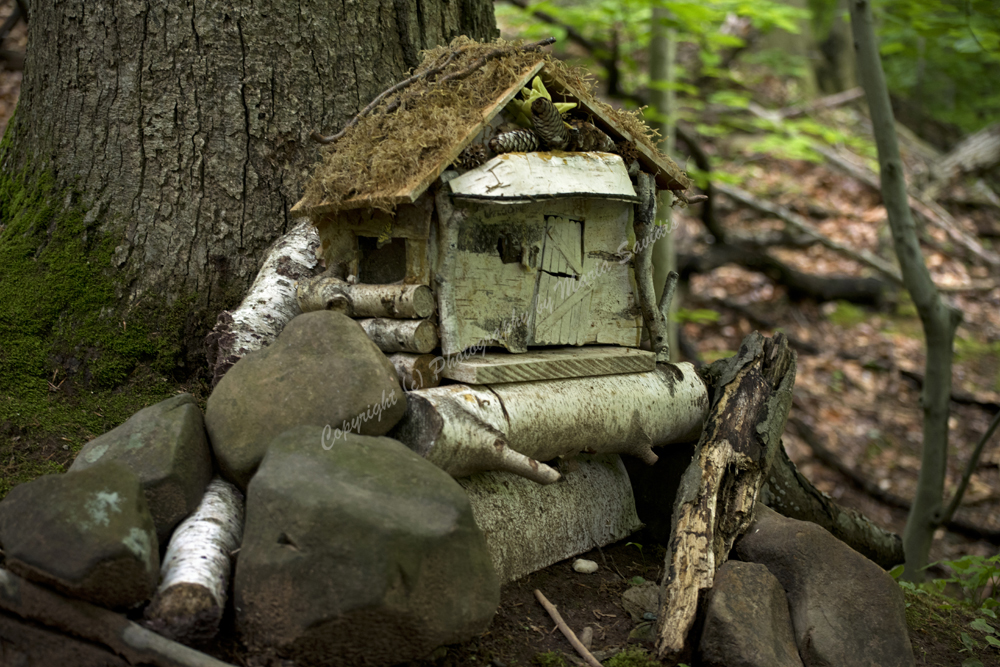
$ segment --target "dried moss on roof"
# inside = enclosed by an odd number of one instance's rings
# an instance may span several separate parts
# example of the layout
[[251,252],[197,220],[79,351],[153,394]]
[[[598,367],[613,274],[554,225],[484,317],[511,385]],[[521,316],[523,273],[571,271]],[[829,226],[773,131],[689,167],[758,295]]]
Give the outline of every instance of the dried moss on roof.
[[[570,67],[546,53],[522,50],[520,43],[503,42],[481,43],[459,36],[449,45],[424,52],[421,64],[413,73],[418,74],[440,66],[453,51],[458,53],[434,80],[421,79],[385,99],[368,115],[362,118],[341,138],[323,150],[321,160],[314,169],[299,208],[308,210],[322,204],[336,208],[343,201],[356,198],[365,199],[367,205],[387,210],[393,209],[393,196],[416,185],[425,174],[453,158],[457,142],[483,122],[483,111],[498,99],[501,94],[520,80],[528,69],[544,60],[546,76],[557,82],[557,88],[567,86],[589,106],[600,109],[679,174],[680,170],[656,149],[654,131],[642,121],[640,113],[614,109],[594,98],[592,80],[581,70]],[[466,70],[480,58],[499,48],[510,51],[488,62],[466,78],[437,83],[436,79]]]

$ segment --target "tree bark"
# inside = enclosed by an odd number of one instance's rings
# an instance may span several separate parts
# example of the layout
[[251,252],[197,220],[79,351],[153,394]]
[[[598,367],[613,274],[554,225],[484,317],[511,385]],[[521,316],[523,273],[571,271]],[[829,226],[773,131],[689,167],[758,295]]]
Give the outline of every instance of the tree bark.
[[712,587],[716,570],[727,561],[731,546],[753,522],[755,504],[777,451],[781,448],[780,438],[791,406],[795,375],[795,357],[782,333],[768,340],[756,332],[744,339],[738,354],[715,368],[716,382],[712,405],[692,461],[683,476],[674,506],[673,524],[663,578],[656,632],[657,656],[669,666],[689,660],[692,650],[690,635],[695,624],[701,594]]
[[[188,1],[167,4],[133,0],[110,4],[72,1],[33,5],[29,49],[18,109],[0,149],[0,162],[7,173],[21,173],[28,188],[47,182],[85,213],[87,233],[109,239],[114,251],[104,271],[115,275],[117,304],[109,304],[108,327],[119,326],[123,315],[151,305],[145,316],[155,329],[183,338],[189,355],[200,355],[201,339],[219,311],[236,305],[253,280],[268,244],[292,227],[287,209],[300,198],[300,181],[319,155],[308,134],[341,126],[391,81],[418,64],[418,52],[465,34],[482,40],[497,35],[491,3],[481,0],[404,2],[373,0],[351,5],[310,1],[305,3]],[[182,324],[156,321],[171,304],[185,304]],[[13,198],[0,206],[18,206]]]

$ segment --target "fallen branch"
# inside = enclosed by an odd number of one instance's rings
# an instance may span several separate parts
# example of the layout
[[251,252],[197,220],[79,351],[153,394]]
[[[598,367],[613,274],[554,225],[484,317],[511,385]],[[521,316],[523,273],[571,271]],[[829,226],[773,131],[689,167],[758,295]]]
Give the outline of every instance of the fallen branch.
[[793,118],[819,109],[836,107],[851,102],[864,96],[864,90],[860,87],[855,87],[850,89],[820,98],[805,105],[801,105],[790,107],[783,109],[778,112],[782,119]]
[[861,513],[841,506],[816,488],[798,470],[782,446],[769,472],[768,482],[761,494],[761,500],[774,510],[787,517],[812,522],[824,528],[852,548],[887,570],[904,561],[902,542],[899,536],[881,528]]
[[747,192],[735,187],[720,183],[715,186],[717,190],[739,203],[762,213],[776,217],[830,249],[858,262],[867,265],[888,278],[897,285],[902,285],[902,279],[898,270],[891,264],[867,251],[857,251],[824,235],[805,219],[783,207],[759,199]]
[[[957,403],[969,405],[974,405],[990,411],[1000,411],[1000,404],[993,400],[984,396],[977,396],[974,394],[953,388],[951,394],[951,400]],[[901,376],[906,378],[915,384],[919,389],[923,389],[925,381],[924,374],[917,371],[904,368],[900,368],[899,371]]]
[[534,592],[536,598],[554,621],[562,633],[585,662],[591,667],[603,667],[577,637],[564,621],[554,605],[552,605],[540,590],[535,589]]
[[[1000,164],[1000,123],[994,123],[966,137],[931,170],[935,180],[934,191],[938,191],[960,175],[990,170]],[[928,196],[933,196],[929,189]]]
[[[795,427],[798,434],[810,449],[817,460],[842,475],[857,488],[883,504],[909,512],[912,506],[909,500],[882,490],[873,482],[847,465],[838,457],[823,445],[818,434],[799,419],[792,418],[788,421]],[[965,520],[953,518],[943,524],[946,529],[973,539],[983,539],[995,544],[1000,544],[1000,531],[983,528]]]
[[[986,249],[975,239],[960,228],[957,222],[948,212],[935,202],[926,198],[923,194],[908,186],[907,191],[908,203],[912,211],[927,223],[944,230],[955,243],[963,247],[985,263],[993,267],[1000,267],[1000,255]],[[882,192],[877,176],[869,170],[858,166],[835,151],[814,144],[813,148],[822,155],[833,165],[877,192]]]
[[317,230],[309,220],[304,220],[275,242],[267,252],[261,268],[247,295],[235,311],[224,311],[219,314],[216,324],[205,339],[206,354],[213,373],[213,387],[217,384],[232,365],[248,353],[269,345],[283,329],[286,323],[301,312],[296,297],[296,281],[312,276],[318,262],[316,252],[320,242]]
[[[443,71],[454,59],[469,47],[450,52],[442,63],[417,73],[383,91],[346,124],[342,130],[330,136],[325,136],[316,131],[311,134],[311,138],[318,143],[325,144],[330,144],[343,137],[350,128],[357,124],[359,120],[373,111],[384,99],[422,79],[433,77]],[[438,85],[448,81],[464,79],[480,68],[488,61],[502,56],[516,50],[525,51],[533,51],[555,42],[554,38],[550,37],[534,43],[518,47],[503,47],[492,50],[477,60],[464,70],[446,75],[437,80]]]
[[801,272],[759,250],[725,243],[711,245],[703,252],[696,254],[678,254],[678,270],[682,279],[693,273],[705,274],[717,267],[732,263],[765,275],[775,282],[787,286],[792,299],[810,298],[820,302],[842,300],[860,304],[879,305],[883,303],[886,283],[876,278],[859,278],[840,276],[819,276]]
[[129,620],[124,616],[80,600],[66,598],[48,589],[24,579],[4,569],[0,569],[0,608],[26,620],[39,623],[69,634],[107,647],[133,665],[150,665],[154,667],[234,667],[208,655],[163,637]]

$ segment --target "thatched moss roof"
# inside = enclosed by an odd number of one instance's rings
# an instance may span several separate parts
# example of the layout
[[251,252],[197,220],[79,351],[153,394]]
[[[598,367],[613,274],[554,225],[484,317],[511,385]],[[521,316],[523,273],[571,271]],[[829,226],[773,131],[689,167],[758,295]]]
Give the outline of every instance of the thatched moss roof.
[[[618,111],[595,99],[588,77],[549,55],[500,41],[484,45],[460,36],[448,46],[427,51],[415,75],[441,65],[453,51],[457,53],[448,66],[430,82],[424,78],[384,100],[372,113],[360,119],[344,136],[323,150],[321,162],[317,164],[302,200],[292,209],[295,214],[314,214],[352,208],[371,207],[389,210],[398,204],[414,201],[456,158],[490,120],[539,72],[556,101],[579,101],[581,114],[589,117],[615,139],[633,142],[644,170],[657,174],[659,187],[682,191],[691,183],[675,164],[656,149],[653,133],[636,112]],[[494,58],[465,78],[436,83],[449,74],[465,71],[485,54],[503,48],[503,56]]]

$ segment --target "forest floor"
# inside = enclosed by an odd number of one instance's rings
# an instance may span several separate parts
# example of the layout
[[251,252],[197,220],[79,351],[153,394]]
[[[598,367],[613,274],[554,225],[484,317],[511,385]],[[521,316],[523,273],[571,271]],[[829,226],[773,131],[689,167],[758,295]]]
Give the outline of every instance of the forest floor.
[[[733,354],[744,337],[755,329],[767,335],[784,331],[798,352],[798,372],[791,418],[783,439],[789,455],[806,477],[842,505],[861,511],[879,525],[902,534],[907,515],[899,500],[913,497],[920,465],[922,421],[916,377],[924,367],[923,333],[911,301],[897,293],[877,308],[837,302],[792,301],[786,288],[761,274],[728,265],[691,279],[680,294],[684,335],[705,362]],[[557,665],[573,653],[531,593],[538,587],[556,604],[572,628],[593,627],[595,650],[606,655],[625,646],[639,625],[621,607],[621,595],[637,577],[656,582],[662,573],[663,546],[625,541],[582,556],[602,564],[596,575],[579,575],[564,561],[504,587],[500,608],[490,629],[482,636],[435,657],[438,665]],[[928,226],[925,256],[934,278],[965,314],[955,342],[954,384],[946,494],[955,488],[973,447],[1000,406],[1000,287],[996,276],[961,253],[941,230]],[[721,140],[706,147],[721,168],[759,198],[782,205],[811,220],[827,237],[892,258],[880,196],[862,183],[824,163],[766,157]],[[968,527],[962,532],[940,529],[931,552],[931,561],[953,560],[965,555],[997,555],[1000,530],[1000,437],[995,437],[982,454],[958,516]],[[909,593],[911,633],[918,665],[958,666],[969,657],[959,638],[971,619],[959,604],[950,608]],[[815,244],[806,248],[772,248],[773,256],[805,272],[823,275],[868,276],[863,266]],[[32,440],[32,434],[0,423],[0,447],[10,447],[58,468],[66,467],[83,442],[62,446]],[[757,235],[781,229],[782,223],[718,197],[717,213],[728,231]],[[948,207],[956,220],[988,246],[1000,236],[1000,210]],[[676,211],[678,249],[696,252],[707,245],[707,236],[697,207]],[[0,68],[0,135],[14,109],[22,75]],[[826,111],[822,120],[863,136],[865,121],[856,106]],[[1000,649],[981,649],[976,654],[986,667],[1000,667]],[[839,471],[817,457],[817,443],[841,464]],[[4,45],[12,49],[25,42],[22,23]],[[11,474],[12,459],[0,462],[0,476]],[[931,577],[947,576],[947,570],[935,565]],[[645,647],[640,626],[635,645]]]

